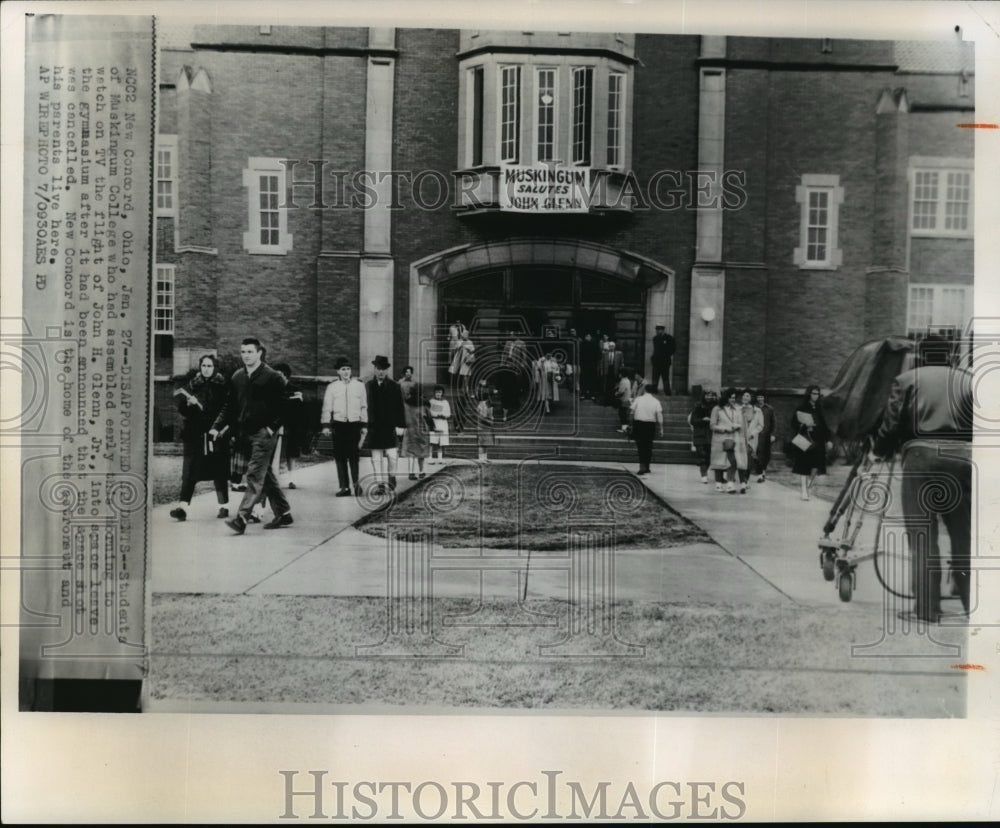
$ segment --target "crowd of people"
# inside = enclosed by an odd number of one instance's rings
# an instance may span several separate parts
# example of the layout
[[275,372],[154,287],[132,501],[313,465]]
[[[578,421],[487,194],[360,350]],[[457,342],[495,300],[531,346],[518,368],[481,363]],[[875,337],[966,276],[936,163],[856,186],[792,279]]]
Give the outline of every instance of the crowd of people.
[[[625,362],[609,335],[569,332],[570,347],[531,350],[515,331],[501,345],[497,372],[475,381],[473,369],[476,349],[465,326],[456,321],[449,334],[449,371],[453,380],[451,401],[444,385],[436,385],[428,399],[411,366],[405,366],[397,380],[389,376],[390,360],[381,354],[372,360],[374,376],[365,383],[354,375],[355,365],[345,356],[335,361],[336,378],[325,387],[320,418],[322,434],[332,439],[338,482],[336,497],[362,496],[360,461],[362,448],[370,451],[375,495],[396,489],[401,457],[410,480],[425,479],[428,467],[443,462],[452,431],[475,428],[479,461],[488,462],[490,449],[497,445],[497,430],[534,382],[538,400],[547,414],[565,393],[617,408],[618,431],[636,442],[640,475],[649,474],[654,438],[663,435],[663,413],[658,394],[660,381],[669,392],[668,371],[672,342],[659,325],[654,339],[653,384]],[[196,373],[175,394],[183,423],[184,458],[179,503],[169,512],[176,520],[185,521],[197,481],[214,481],[219,516],[239,535],[259,521],[266,503],[274,515],[264,528],[273,529],[293,524],[291,508],[278,480],[282,465],[287,470],[289,490],[306,429],[302,391],[294,385],[288,364],[267,365],[265,350],[257,338],[247,337],[240,346],[241,367],[226,379],[214,354],[203,355]],[[703,484],[713,472],[717,492],[747,493],[751,476],[764,483],[776,436],[775,415],[763,390],[727,388],[721,397],[707,390],[689,415],[692,452],[696,455]],[[810,386],[790,423],[793,469],[800,477],[802,498],[808,500],[815,476],[824,474],[830,434],[823,417],[818,386]],[[243,495],[235,515],[229,515],[229,487]]]
[[[775,411],[768,402],[765,389],[738,389],[731,387],[723,391],[721,397],[713,390],[706,390],[688,416],[691,433],[691,451],[696,456],[703,484],[710,483],[709,472],[713,472],[716,492],[747,494],[752,475],[758,484],[766,482],[774,444],[777,440]],[[831,436],[820,406],[820,388],[811,384],[793,414],[789,429],[792,436],[789,446],[793,471],[799,477],[801,498],[809,501],[813,483],[818,475],[826,473],[826,456],[832,447]]]
[[[179,501],[169,513],[177,521],[186,521],[197,482],[213,480],[218,504],[218,514],[236,534],[243,534],[249,524],[260,523],[265,506],[269,506],[274,516],[263,528],[276,529],[293,524],[290,505],[277,476],[284,467],[288,472],[287,489],[297,488],[291,477],[306,438],[303,392],[293,383],[289,364],[267,365],[266,351],[257,338],[245,337],[240,348],[241,367],[226,379],[215,354],[201,356],[197,372],[174,393],[184,423],[182,434],[184,453]],[[335,362],[337,378],[326,386],[320,415],[322,435],[332,437],[338,480],[337,497],[361,496],[360,457],[362,448],[370,450],[376,495],[396,489],[399,458],[407,459],[409,480],[426,478],[425,466],[443,461],[453,415],[443,386],[436,386],[431,399],[426,399],[410,365],[405,367],[398,382],[389,376],[390,360],[378,354],[372,361],[374,376],[365,383],[354,376],[354,364],[345,356]],[[478,412],[481,459],[486,459],[486,448],[495,443],[494,422],[506,416],[494,389],[480,388]],[[235,515],[229,514],[230,491],[243,493]]]

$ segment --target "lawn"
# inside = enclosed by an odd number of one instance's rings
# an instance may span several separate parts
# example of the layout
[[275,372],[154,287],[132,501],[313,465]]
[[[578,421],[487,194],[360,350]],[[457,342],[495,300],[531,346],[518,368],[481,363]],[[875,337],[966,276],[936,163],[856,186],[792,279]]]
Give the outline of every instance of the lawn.
[[[482,544],[488,548],[506,548],[519,539],[518,548],[534,550],[560,550],[565,548],[567,514],[583,523],[614,524],[616,548],[664,548],[712,540],[704,531],[675,511],[643,486],[632,474],[614,470],[571,465],[525,463],[477,466],[463,465],[443,470],[402,494],[392,509],[392,522],[435,522],[435,543],[446,548],[475,548]],[[361,531],[384,538],[388,513],[381,511],[364,516],[356,525]]]
[[[487,601],[475,615],[472,601],[435,598],[429,635],[405,627],[381,649],[364,649],[383,640],[389,630],[386,599],[258,595],[153,595],[150,689],[153,700],[227,703],[310,703],[365,708],[613,710],[842,716],[936,717],[965,715],[965,677],[946,661],[852,657],[851,645],[877,642],[881,621],[876,610],[841,612],[839,607],[685,605],[624,601],[614,606],[612,627],[578,625],[576,638],[568,638],[572,622],[582,620],[565,601],[543,600],[522,605],[512,601]],[[962,641],[966,630],[939,628],[934,631],[939,641]]]

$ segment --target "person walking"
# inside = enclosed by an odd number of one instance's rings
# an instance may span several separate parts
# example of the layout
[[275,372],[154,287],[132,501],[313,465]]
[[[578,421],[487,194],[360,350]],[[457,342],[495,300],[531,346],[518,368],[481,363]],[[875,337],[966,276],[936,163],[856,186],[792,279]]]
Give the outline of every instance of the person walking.
[[737,392],[735,388],[726,388],[719,403],[712,411],[710,425],[712,433],[711,456],[711,468],[715,471],[717,491],[725,491],[732,494],[736,492],[735,478],[738,471],[747,467],[746,441],[742,435],[743,427],[743,417],[737,401]]
[[399,442],[405,432],[406,421],[402,393],[398,384],[388,376],[389,361],[385,356],[377,355],[372,362],[376,375],[365,384],[367,394],[368,424],[367,444],[370,450],[376,483],[374,494],[384,494],[386,484],[381,481],[387,477],[388,488],[393,491],[397,488],[396,474]]
[[718,402],[718,396],[714,390],[704,390],[700,400],[689,414],[687,419],[691,430],[691,450],[695,454],[701,476],[701,482],[706,485],[709,481],[708,474],[710,466],[712,437],[711,422],[712,412]]
[[655,325],[656,332],[652,340],[652,350],[651,363],[652,367],[651,380],[655,393],[662,377],[663,391],[664,395],[669,396],[671,392],[669,377],[672,360],[676,347],[675,339],[665,331],[665,325]]
[[345,497],[350,495],[352,482],[355,496],[361,496],[362,492],[359,475],[360,446],[367,436],[368,404],[367,392],[363,383],[352,375],[352,363],[347,357],[341,357],[334,363],[338,378],[327,385],[324,395],[321,415],[322,435],[333,437],[333,447],[338,479],[338,490],[335,497]]
[[226,426],[250,439],[250,453],[246,475],[246,490],[235,516],[226,521],[226,525],[238,535],[243,535],[255,504],[266,499],[270,504],[275,517],[263,528],[274,529],[290,526],[293,522],[289,503],[279,485],[273,470],[272,463],[285,402],[286,382],[281,374],[262,362],[262,346],[256,337],[247,337],[241,342],[240,353],[243,366],[234,373],[230,381],[230,393],[209,434],[215,439]]
[[662,406],[655,394],[655,388],[650,384],[645,389],[646,393],[640,395],[633,401],[630,413],[632,435],[636,443],[639,464],[638,475],[649,474],[652,460],[654,436],[658,433],[659,438],[663,439],[663,417]]
[[409,459],[408,476],[410,480],[423,479],[426,475],[424,468],[425,461],[429,454],[429,430],[424,416],[425,412],[424,397],[419,385],[414,378],[414,370],[412,366],[406,366],[402,378],[398,381],[403,398],[406,425],[399,454]]
[[791,423],[793,472],[799,476],[801,499],[806,501],[810,499],[811,489],[817,476],[826,474],[826,452],[833,448],[830,435],[820,404],[821,392],[818,385],[809,385],[806,390],[802,401],[793,414]]
[[761,483],[766,481],[766,472],[771,459],[772,445],[776,439],[775,428],[776,422],[774,410],[766,401],[766,390],[758,389],[755,395],[755,403],[760,412],[763,426],[758,438],[756,453],[753,458],[754,472],[757,476],[757,482]]
[[971,568],[972,436],[974,402],[972,373],[947,363],[947,345],[933,341],[921,344],[916,367],[895,377],[874,439],[870,454],[872,458],[888,458],[899,452],[902,458],[902,510],[912,564],[913,609],[900,612],[899,617],[935,624],[942,617],[941,596],[942,565],[939,544],[939,521],[944,523],[950,539],[950,574],[965,615],[970,611]]
[[740,493],[748,492],[751,460],[756,454],[760,434],[763,427],[763,417],[753,403],[753,392],[749,388],[742,391],[740,401],[740,408],[744,426],[742,433],[746,442],[747,462],[744,467],[737,469],[740,483]]
[[198,371],[185,386],[175,392],[179,412],[184,419],[182,432],[183,450],[182,479],[178,505],[170,511],[170,516],[179,521],[186,521],[197,481],[213,480],[219,508],[217,518],[228,518],[229,482],[229,458],[226,438],[216,439],[208,434],[228,397],[228,381],[218,370],[218,360],[214,354],[205,354],[200,358]]
[[276,467],[275,471],[280,480],[280,464],[284,462],[288,481],[287,488],[295,490],[296,486],[294,479],[295,460],[301,456],[306,437],[304,396],[301,390],[291,379],[292,369],[288,363],[280,362],[272,366],[286,379],[286,388],[285,409],[282,416],[282,425],[279,431],[278,449],[275,456]]

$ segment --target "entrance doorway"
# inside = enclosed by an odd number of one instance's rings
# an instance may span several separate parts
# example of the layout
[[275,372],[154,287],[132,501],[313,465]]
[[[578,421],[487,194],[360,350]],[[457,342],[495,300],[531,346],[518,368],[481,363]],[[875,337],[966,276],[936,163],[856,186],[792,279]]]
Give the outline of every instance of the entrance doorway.
[[538,267],[523,265],[459,276],[441,286],[439,323],[447,324],[459,319],[472,331],[488,338],[504,335],[514,328],[523,336],[539,339],[550,337],[565,338],[574,327],[578,335],[607,333],[623,353],[626,365],[643,372],[645,356],[645,308],[646,292],[642,286],[633,282],[578,268]]

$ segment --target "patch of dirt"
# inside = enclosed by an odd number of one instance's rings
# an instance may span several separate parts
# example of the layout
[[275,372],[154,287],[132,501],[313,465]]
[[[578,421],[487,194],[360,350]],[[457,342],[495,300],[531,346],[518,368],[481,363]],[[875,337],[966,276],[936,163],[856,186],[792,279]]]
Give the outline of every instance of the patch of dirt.
[[447,468],[401,494],[390,511],[371,512],[355,524],[357,529],[384,538],[387,524],[434,524],[435,544],[448,548],[473,548],[483,546],[496,549],[562,550],[567,546],[567,529],[584,533],[607,533],[613,529],[615,548],[664,548],[695,543],[713,543],[710,537],[701,529],[668,506],[631,474],[611,469],[571,465],[506,464],[480,466],[466,465]]

